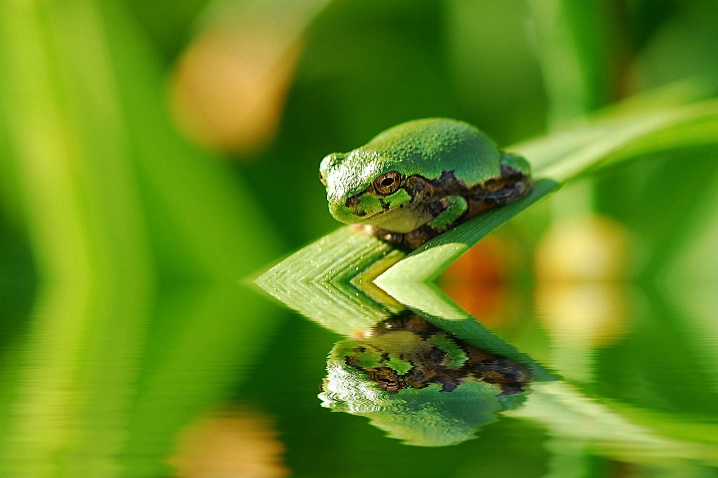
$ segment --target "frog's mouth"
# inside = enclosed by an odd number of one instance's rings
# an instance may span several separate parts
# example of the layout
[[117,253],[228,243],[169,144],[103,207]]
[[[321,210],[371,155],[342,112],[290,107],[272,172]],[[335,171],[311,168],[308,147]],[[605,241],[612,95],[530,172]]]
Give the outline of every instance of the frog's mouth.
[[433,217],[422,208],[400,206],[395,209],[390,209],[378,213],[368,218],[363,218],[360,222],[364,224],[369,224],[391,232],[402,233],[408,233],[417,229],[431,220]]
[[[407,233],[415,230],[430,221],[432,217],[429,211],[424,208],[418,206],[411,201],[396,205],[390,203],[376,196],[372,196],[375,200],[364,200],[362,205],[358,202],[346,201],[345,205],[338,205],[331,208],[332,215],[341,222],[349,224],[362,224],[374,226],[391,232],[402,233]],[[368,208],[361,206],[371,201],[377,203]],[[368,196],[364,194],[363,198]]]

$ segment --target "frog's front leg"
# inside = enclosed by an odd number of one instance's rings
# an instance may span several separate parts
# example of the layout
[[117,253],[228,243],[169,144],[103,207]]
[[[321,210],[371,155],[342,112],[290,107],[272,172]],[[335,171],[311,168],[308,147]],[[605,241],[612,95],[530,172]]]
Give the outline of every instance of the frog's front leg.
[[433,203],[429,206],[432,211],[433,219],[427,223],[413,231],[404,234],[385,231],[379,229],[374,232],[376,236],[385,241],[395,244],[400,247],[409,250],[415,249],[458,223],[468,210],[468,202],[461,196],[449,196]]
[[461,196],[449,196],[440,200],[439,205],[442,211],[426,224],[433,229],[438,234],[443,232],[456,223],[469,208],[468,204],[465,198]]
[[429,204],[430,213],[434,216],[433,219],[415,230],[407,233],[400,233],[392,232],[378,228],[371,228],[371,232],[381,240],[394,244],[399,247],[410,251],[417,248],[438,235],[457,224],[464,217],[468,210],[469,206],[465,198],[461,196],[450,196]]
[[373,234],[381,240],[392,243],[401,248],[411,251],[460,222],[462,218],[468,210],[469,206],[465,199],[461,196],[449,196],[438,201],[431,203],[430,208],[433,219],[417,229],[403,234],[378,228],[372,228]]

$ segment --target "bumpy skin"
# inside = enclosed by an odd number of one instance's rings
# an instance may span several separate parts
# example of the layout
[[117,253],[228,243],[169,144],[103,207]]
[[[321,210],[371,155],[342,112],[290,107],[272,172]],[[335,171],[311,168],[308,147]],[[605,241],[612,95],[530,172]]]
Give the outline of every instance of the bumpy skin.
[[320,176],[327,189],[327,197],[331,214],[339,221],[351,224],[361,224],[379,238],[412,250],[442,232],[491,207],[510,203],[527,194],[531,187],[530,166],[523,157],[499,151],[491,139],[475,127],[455,120],[437,118],[412,121],[398,125],[380,134],[364,146],[345,154],[339,153],[330,154],[323,159],[320,166]]

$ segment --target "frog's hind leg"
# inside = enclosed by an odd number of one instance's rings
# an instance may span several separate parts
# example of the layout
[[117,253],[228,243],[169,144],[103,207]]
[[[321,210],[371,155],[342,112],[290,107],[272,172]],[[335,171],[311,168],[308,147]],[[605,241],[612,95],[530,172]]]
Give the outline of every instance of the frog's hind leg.
[[469,197],[471,202],[477,201],[485,203],[488,207],[505,205],[516,201],[526,195],[530,190],[532,185],[530,177],[525,177],[520,180],[512,183],[500,189],[493,191],[475,194]]
[[467,196],[469,207],[468,217],[472,217],[497,206],[502,206],[512,203],[525,196],[531,189],[531,177],[524,177],[519,180],[507,185],[502,188],[487,192],[480,192]]

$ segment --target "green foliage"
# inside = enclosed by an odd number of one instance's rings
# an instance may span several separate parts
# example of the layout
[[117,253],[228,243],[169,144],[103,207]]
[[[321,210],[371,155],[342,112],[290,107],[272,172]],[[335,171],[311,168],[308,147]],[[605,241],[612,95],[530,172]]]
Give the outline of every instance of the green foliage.
[[[180,431],[214,409],[248,403],[277,422],[249,441],[271,436],[295,476],[323,476],[329,470],[342,476],[458,476],[469,471],[488,476],[544,476],[548,468],[588,476],[621,461],[638,474],[704,475],[716,457],[712,405],[716,402],[715,299],[718,187],[715,90],[718,13],[714,0],[599,2],[467,2],[463,0],[336,1],[317,13],[318,0],[291,2],[315,13],[295,18],[302,35],[285,42],[299,53],[297,69],[284,72],[288,89],[279,102],[277,135],[263,150],[236,155],[197,147],[176,132],[165,99],[184,48],[225,9],[271,6],[263,1],[4,1],[0,7],[0,439],[1,476],[165,476]],[[362,421],[321,410],[315,395],[335,336],[296,316],[276,327],[285,314],[236,285],[239,279],[257,271],[278,255],[321,237],[318,242],[270,270],[263,283],[280,300],[300,297],[300,310],[335,332],[351,334],[409,306],[456,334],[481,338],[481,345],[585,374],[564,388],[547,384],[510,418],[483,429],[480,439],[430,453],[399,445]],[[463,225],[407,257],[378,241],[338,226],[328,213],[316,170],[326,153],[353,149],[387,127],[412,119],[438,116],[466,120],[532,161],[538,178],[532,196]],[[510,221],[525,258],[566,203],[618,219],[637,240],[644,277],[664,281],[669,295],[657,301],[655,292],[624,303],[623,330],[608,344],[592,345],[555,331],[555,320],[523,306],[535,299],[525,295],[510,296],[521,318],[497,336],[462,310],[433,285],[425,284],[487,234]],[[581,191],[556,188],[575,179],[583,184]],[[338,291],[318,284],[339,282]],[[198,282],[208,287],[175,287]]]
[[[134,463],[134,476],[166,474],[165,463],[155,457],[171,454],[176,433],[189,419],[228,394],[227,376],[241,377],[237,365],[227,357],[252,357],[261,342],[253,339],[259,320],[234,320],[240,313],[259,318],[268,307],[254,295],[225,286],[275,254],[278,241],[239,179],[212,156],[193,147],[175,132],[163,101],[164,72],[121,2],[72,1],[57,4],[44,2],[4,3],[0,7],[0,70],[13,73],[0,75],[0,134],[3,139],[2,162],[3,190],[3,219],[10,218],[29,243],[40,282],[28,324],[3,351],[0,472],[4,476],[107,476],[118,468],[114,456],[149,456]],[[180,294],[157,294],[158,287],[181,283],[188,287]],[[21,320],[4,307],[0,318],[19,328]],[[272,328],[273,315],[260,323],[264,331]],[[183,393],[184,383],[192,382],[197,393]],[[83,460],[69,460],[67,450]]]

